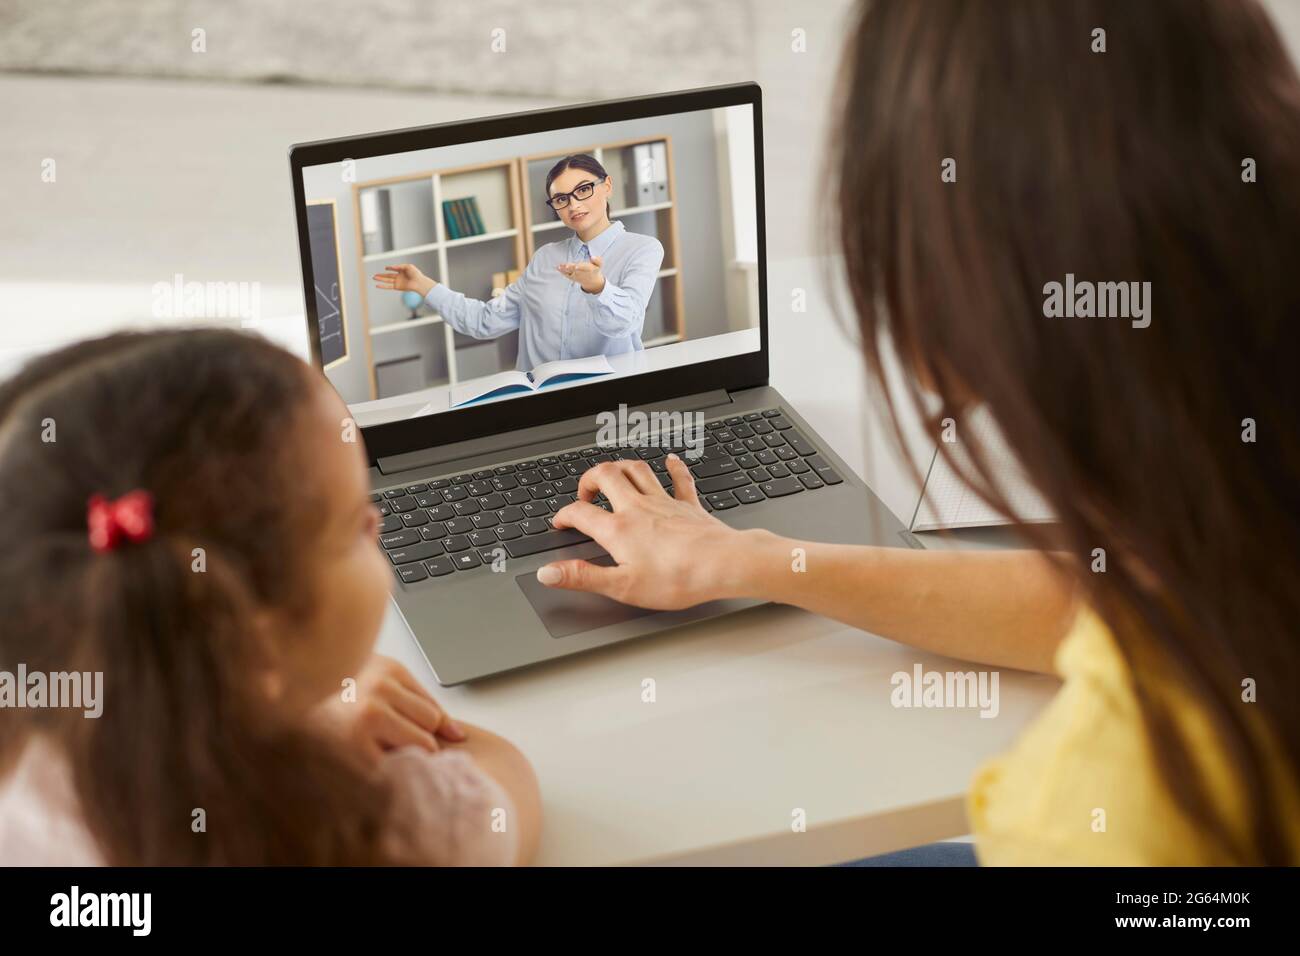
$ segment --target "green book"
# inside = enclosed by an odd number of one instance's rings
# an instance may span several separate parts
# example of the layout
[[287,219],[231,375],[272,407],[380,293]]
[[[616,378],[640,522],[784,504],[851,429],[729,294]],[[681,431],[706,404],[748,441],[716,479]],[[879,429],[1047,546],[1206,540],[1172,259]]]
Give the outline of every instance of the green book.
[[454,211],[454,201],[444,201],[443,206],[444,218],[449,239],[455,239],[460,237],[458,226]]
[[476,234],[481,235],[487,232],[485,225],[481,217],[476,197],[468,197],[467,203],[475,228]]

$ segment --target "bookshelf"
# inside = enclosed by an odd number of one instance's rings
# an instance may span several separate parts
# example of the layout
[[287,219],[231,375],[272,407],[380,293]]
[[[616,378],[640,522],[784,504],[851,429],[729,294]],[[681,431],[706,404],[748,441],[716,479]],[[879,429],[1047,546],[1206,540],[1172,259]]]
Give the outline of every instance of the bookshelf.
[[[490,277],[495,273],[523,269],[526,263],[517,162],[509,159],[354,183],[352,190],[371,398],[388,397],[380,382],[386,368],[391,381],[418,379],[424,387],[447,384],[514,366],[515,335],[483,341],[460,335],[424,305],[413,319],[400,294],[376,289],[370,277],[390,265],[409,261],[435,280],[473,298],[491,298]],[[444,203],[474,197],[482,233],[455,237],[443,214]]]
[[[537,247],[565,236],[564,226],[546,204],[545,177],[550,168],[563,156],[575,153],[590,153],[606,170],[615,185],[610,200],[611,219],[622,220],[628,231],[655,236],[663,244],[665,256],[654,292],[648,305],[642,343],[649,347],[685,340],[686,333],[682,286],[674,168],[671,137],[665,134],[573,147],[520,157],[518,177],[522,188],[523,237],[525,258],[531,259]],[[667,196],[647,199],[636,194],[635,148],[652,144],[663,144],[666,162]]]
[[[426,387],[449,384],[515,367],[517,332],[487,342],[460,335],[424,305],[413,319],[400,294],[376,289],[370,277],[388,266],[410,261],[431,278],[473,298],[490,299],[492,274],[524,269],[537,247],[567,234],[545,202],[545,175],[556,160],[571,153],[588,152],[604,165],[615,183],[610,213],[630,231],[657,236],[666,254],[646,315],[643,340],[647,348],[686,339],[671,138],[664,135],[617,141],[354,183],[351,187],[371,399],[384,398],[417,378]],[[662,142],[666,160],[667,195],[647,202],[635,196],[634,147]],[[444,202],[474,197],[484,231],[475,235],[453,236],[442,213]]]

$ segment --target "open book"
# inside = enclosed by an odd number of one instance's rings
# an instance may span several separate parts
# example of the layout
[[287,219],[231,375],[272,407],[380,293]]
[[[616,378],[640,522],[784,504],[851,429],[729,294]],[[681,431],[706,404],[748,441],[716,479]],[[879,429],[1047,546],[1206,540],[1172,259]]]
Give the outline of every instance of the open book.
[[528,391],[535,391],[554,384],[606,374],[612,374],[614,370],[604,354],[585,358],[553,361],[541,364],[527,372],[514,370],[478,378],[452,387],[450,395],[451,407],[457,407],[478,401]]

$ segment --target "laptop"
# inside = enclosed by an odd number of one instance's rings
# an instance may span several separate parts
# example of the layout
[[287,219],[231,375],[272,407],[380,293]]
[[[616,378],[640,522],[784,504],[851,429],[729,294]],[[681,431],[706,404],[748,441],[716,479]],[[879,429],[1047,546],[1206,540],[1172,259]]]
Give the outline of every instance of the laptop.
[[[664,455],[675,451],[691,465],[701,506],[737,528],[761,527],[806,540],[919,548],[918,543],[799,411],[769,383],[761,89],[746,83],[491,117],[294,145],[290,157],[306,314],[313,359],[345,400],[368,454],[374,501],[383,515],[378,544],[393,567],[395,604],[441,684],[453,685],[655,634],[755,605],[754,601],[722,600],[679,611],[653,612],[598,596],[546,588],[535,579],[538,567],[571,557],[612,563],[600,546],[573,529],[554,530],[550,516],[574,499],[582,473],[600,462],[626,458],[645,460],[670,494]],[[403,290],[379,279],[397,266],[415,266],[418,287]],[[563,268],[600,259],[600,277],[572,278]]]

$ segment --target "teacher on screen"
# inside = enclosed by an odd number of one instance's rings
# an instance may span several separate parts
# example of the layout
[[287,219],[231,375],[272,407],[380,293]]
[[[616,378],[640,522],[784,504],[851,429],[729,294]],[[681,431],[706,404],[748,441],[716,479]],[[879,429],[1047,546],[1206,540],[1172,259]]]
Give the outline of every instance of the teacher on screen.
[[538,248],[519,279],[490,301],[471,299],[427,277],[413,264],[396,265],[373,277],[378,288],[420,293],[455,331],[480,339],[490,339],[520,329],[517,369],[526,371],[543,362],[643,350],[641,335],[645,314],[665,253],[656,237],[627,232],[623,224],[608,218],[612,182],[602,165],[589,155],[577,154],[560,159],[546,177],[547,204],[574,234]]

